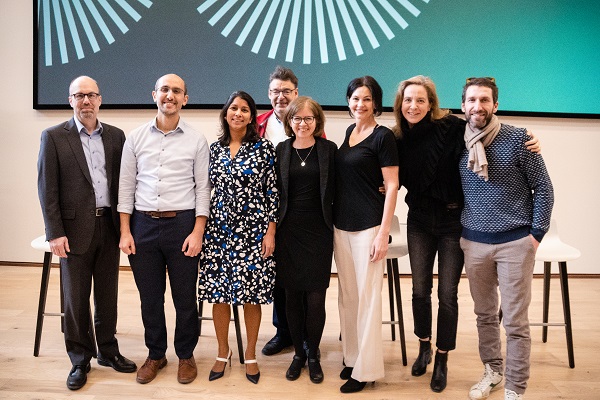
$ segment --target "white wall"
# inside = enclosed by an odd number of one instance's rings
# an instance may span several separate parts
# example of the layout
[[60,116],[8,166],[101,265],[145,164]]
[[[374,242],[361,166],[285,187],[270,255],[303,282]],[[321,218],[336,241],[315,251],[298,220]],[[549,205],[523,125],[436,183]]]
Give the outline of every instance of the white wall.
[[[36,166],[40,133],[45,128],[70,118],[72,113],[68,111],[37,111],[32,109],[33,80],[32,43],[32,20],[33,6],[31,1],[0,0],[0,45],[2,82],[0,136],[0,261],[29,262],[41,262],[41,254],[30,248],[29,241],[43,233],[43,223],[37,197]],[[598,224],[600,220],[600,180],[596,163],[600,142],[600,120],[502,117],[500,121],[531,129],[542,139],[543,154],[555,187],[555,206],[553,216],[558,219],[562,239],[580,249],[583,257],[570,263],[570,273],[600,273],[600,266],[596,259],[598,254]],[[126,133],[154,116],[154,110],[101,110],[101,120],[121,127]],[[206,134],[209,142],[216,139],[217,127],[217,111],[186,110],[183,115],[191,124]],[[340,144],[347,125],[351,122],[346,112],[328,112],[326,130],[329,138]],[[397,214],[404,220],[406,213],[402,190],[398,203]],[[379,119],[380,124],[393,125],[392,117],[388,114]],[[407,261],[402,259],[401,272],[408,272]],[[147,86],[149,97],[153,82],[139,82]],[[542,272],[541,265],[536,265],[536,273]],[[581,101],[585,101],[585,93],[581,93]],[[399,74],[398,81],[405,77]],[[265,76],[271,71],[264,71]],[[67,91],[65,87],[65,104]]]

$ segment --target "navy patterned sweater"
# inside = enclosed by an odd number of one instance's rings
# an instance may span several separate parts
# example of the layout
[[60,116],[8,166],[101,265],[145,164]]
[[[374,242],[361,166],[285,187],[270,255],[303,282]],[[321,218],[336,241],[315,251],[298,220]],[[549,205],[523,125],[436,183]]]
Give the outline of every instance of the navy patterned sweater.
[[554,198],[553,187],[542,156],[528,151],[524,144],[529,138],[525,130],[501,123],[501,128],[496,138],[485,150],[488,162],[488,172],[489,178],[487,182],[472,171],[467,168],[468,152],[465,148],[462,154],[459,166],[465,202],[461,218],[463,229],[462,237],[475,242],[494,244],[503,243],[520,239],[530,234],[540,242],[549,228]]

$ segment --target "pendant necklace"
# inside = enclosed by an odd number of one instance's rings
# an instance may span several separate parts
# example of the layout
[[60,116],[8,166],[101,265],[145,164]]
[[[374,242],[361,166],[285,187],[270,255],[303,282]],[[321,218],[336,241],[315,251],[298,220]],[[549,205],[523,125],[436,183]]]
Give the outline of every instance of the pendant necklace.
[[295,148],[295,150],[298,156],[301,161],[301,164],[300,164],[303,168],[306,164],[306,161],[310,155],[314,147],[314,144],[313,144],[310,149],[310,150],[305,158],[303,160],[299,153],[297,148]]

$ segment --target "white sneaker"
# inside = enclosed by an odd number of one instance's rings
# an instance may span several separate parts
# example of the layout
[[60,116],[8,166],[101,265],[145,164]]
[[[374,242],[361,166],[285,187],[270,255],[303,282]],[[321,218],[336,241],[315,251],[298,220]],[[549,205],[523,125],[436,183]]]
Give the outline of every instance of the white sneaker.
[[484,399],[488,397],[491,391],[498,389],[500,384],[502,383],[504,379],[502,374],[498,372],[492,370],[489,364],[485,364],[485,370],[479,382],[471,387],[469,394],[469,398],[472,400],[477,400]]
[[518,394],[515,392],[509,389],[505,389],[505,400],[521,400],[523,399],[523,395],[522,394]]

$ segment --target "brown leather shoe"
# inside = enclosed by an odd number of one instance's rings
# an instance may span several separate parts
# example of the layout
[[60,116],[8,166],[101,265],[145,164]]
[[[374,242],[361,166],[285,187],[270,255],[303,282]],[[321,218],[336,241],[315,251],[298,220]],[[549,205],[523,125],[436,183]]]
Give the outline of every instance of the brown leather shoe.
[[156,377],[159,370],[166,366],[167,362],[166,356],[158,360],[153,360],[148,357],[141,368],[137,372],[136,381],[141,384],[145,384],[150,382]]
[[179,383],[184,384],[190,383],[196,379],[197,375],[197,367],[193,355],[191,358],[185,359],[179,359],[179,363],[178,374],[177,378]]

